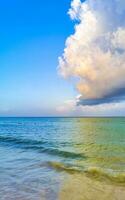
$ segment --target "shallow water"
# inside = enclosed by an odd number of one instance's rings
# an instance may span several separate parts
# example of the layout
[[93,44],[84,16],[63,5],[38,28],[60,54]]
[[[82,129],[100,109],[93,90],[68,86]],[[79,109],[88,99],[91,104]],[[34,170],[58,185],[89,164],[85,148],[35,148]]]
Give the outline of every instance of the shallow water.
[[[81,200],[95,200],[94,196],[96,192],[96,200],[105,199],[116,199],[120,200],[125,199],[125,122],[125,118],[0,118],[0,199],[3,200],[48,200],[64,199]],[[101,196],[103,192],[103,197]]]

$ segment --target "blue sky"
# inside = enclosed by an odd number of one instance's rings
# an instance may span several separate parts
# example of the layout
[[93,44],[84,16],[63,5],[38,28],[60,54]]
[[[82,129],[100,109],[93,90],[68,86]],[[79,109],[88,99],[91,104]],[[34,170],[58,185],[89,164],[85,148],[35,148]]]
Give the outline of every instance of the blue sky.
[[[93,1],[87,1],[73,0],[71,5],[71,0],[55,0],[51,1],[35,0],[6,0],[0,2],[0,91],[0,116],[65,116],[90,116],[125,115],[125,83],[124,79],[125,75],[125,45],[124,41],[125,35],[125,25],[124,18],[125,4],[123,0],[115,0],[111,1],[107,0],[103,3],[99,0]],[[68,81],[58,75],[57,70],[59,64],[62,74],[71,77]],[[85,10],[83,5],[86,1],[89,10]],[[79,78],[74,83],[72,82],[74,75]],[[63,63],[58,63],[58,57],[61,56]],[[110,32],[110,40],[106,40],[107,36]],[[95,30],[96,33],[94,37],[91,30]],[[69,38],[67,45],[65,47],[65,40]],[[65,56],[63,57],[64,48],[66,48]],[[70,17],[67,13],[70,7]],[[91,41],[87,49],[88,41]],[[107,51],[111,56],[107,57]],[[114,63],[118,64],[114,69]],[[74,22],[70,18],[75,19]],[[97,20],[98,23],[93,24]],[[101,35],[98,31],[101,30]],[[93,80],[93,75],[96,75]],[[74,24],[76,28],[74,31]]]
[[24,115],[37,116],[44,115],[52,115],[56,114],[55,108],[66,100],[75,96],[75,91],[72,85],[58,76],[56,69],[58,65],[58,57],[62,54],[67,36],[73,32],[73,26],[67,14],[67,12],[70,6],[70,0],[55,0],[51,1],[31,0],[10,0],[12,1],[6,0],[0,2],[0,51],[0,116],[11,116]]

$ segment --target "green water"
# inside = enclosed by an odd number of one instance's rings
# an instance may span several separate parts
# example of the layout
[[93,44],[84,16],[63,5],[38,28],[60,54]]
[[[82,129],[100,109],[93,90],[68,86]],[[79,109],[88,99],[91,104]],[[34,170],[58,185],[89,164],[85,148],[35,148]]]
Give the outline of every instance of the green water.
[[64,170],[73,171],[84,172],[91,176],[99,177],[104,176],[115,182],[120,183],[125,183],[125,118],[76,118],[71,120],[72,122],[71,127],[72,125],[72,132],[68,132],[66,137],[72,144],[69,148],[68,146],[66,151],[73,152],[77,155],[71,164],[61,163],[55,163],[55,168],[61,168],[61,166]]
[[125,168],[125,119],[123,118],[91,118],[87,119],[81,119],[77,120],[77,123],[76,130],[78,129],[77,133],[75,133],[74,138],[75,141],[79,140],[79,143],[74,145],[75,151],[85,155],[87,159],[83,160],[79,160],[79,164],[85,167],[89,167],[94,166],[102,168],[106,170],[110,170],[118,172],[124,172]]

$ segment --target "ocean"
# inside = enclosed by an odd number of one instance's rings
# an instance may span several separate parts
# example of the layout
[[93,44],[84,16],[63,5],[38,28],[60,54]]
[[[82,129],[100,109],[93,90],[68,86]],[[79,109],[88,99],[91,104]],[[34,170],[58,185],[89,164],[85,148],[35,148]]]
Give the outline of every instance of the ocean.
[[0,118],[0,200],[108,200],[125,200],[125,118],[58,118],[44,117],[42,118]]

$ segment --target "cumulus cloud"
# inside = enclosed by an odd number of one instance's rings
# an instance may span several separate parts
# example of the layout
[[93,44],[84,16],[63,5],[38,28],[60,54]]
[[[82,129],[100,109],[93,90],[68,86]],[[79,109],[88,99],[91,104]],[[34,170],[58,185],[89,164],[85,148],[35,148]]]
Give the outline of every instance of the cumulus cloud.
[[59,59],[59,71],[63,77],[76,77],[76,87],[80,95],[80,97],[77,104],[82,105],[94,105],[114,102],[118,102],[125,99],[124,97],[125,95],[125,0],[88,0],[84,1],[76,0],[71,1],[71,7],[68,13],[69,13],[71,19],[76,20],[75,33],[68,38],[66,42],[66,46],[63,55]]

